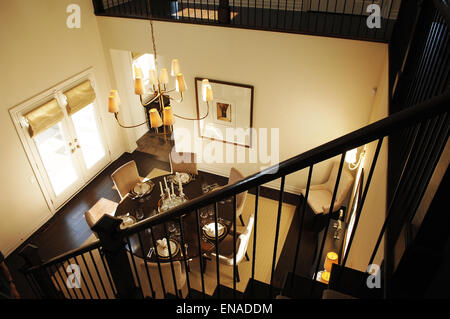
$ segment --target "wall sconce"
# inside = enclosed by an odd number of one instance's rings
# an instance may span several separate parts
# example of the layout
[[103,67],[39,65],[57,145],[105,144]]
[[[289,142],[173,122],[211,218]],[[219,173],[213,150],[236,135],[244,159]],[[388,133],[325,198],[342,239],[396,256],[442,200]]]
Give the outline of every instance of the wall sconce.
[[365,155],[366,151],[366,146],[364,146],[364,147],[360,154],[358,160],[357,157],[357,148],[351,150],[346,152],[345,159],[345,163],[346,161],[349,165],[349,169],[351,170],[354,170],[359,166],[363,159]]

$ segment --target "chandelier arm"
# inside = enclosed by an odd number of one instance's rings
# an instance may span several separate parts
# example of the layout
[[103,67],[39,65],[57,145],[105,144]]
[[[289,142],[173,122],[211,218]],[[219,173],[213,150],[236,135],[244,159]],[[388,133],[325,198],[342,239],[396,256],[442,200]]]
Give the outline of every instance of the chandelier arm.
[[144,107],[149,105],[159,98],[161,95],[161,93],[159,93],[153,98],[149,101],[150,102],[144,103],[143,100],[142,95],[139,95],[142,106],[144,106]]
[[115,118],[120,127],[125,128],[135,128],[143,125],[148,123],[148,121],[143,122],[139,124],[135,125],[128,126],[121,124],[118,118],[118,112],[116,112],[115,114],[114,112]]
[[179,103],[183,102],[184,98],[182,93],[180,99],[178,99],[168,96],[170,100],[172,100],[178,103]]
[[178,115],[174,113],[173,114],[175,117],[180,118],[186,120],[202,120],[206,118],[209,114],[210,106],[209,107],[209,102],[207,102],[207,106],[208,106],[206,114],[202,117],[194,118],[189,118]]

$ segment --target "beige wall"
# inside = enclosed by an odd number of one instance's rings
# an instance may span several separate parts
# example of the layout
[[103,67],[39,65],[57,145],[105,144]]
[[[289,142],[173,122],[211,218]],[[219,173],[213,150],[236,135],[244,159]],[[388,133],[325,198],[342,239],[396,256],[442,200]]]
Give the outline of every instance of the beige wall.
[[[386,215],[387,177],[388,143],[388,139],[385,138],[382,145],[372,179],[363,208],[353,243],[350,249],[347,266],[361,271],[365,271]],[[369,119],[369,124],[388,116],[388,54],[386,50],[377,92]],[[367,145],[367,153],[362,167],[364,168],[364,182],[366,182],[373,159],[377,144],[376,141]],[[374,262],[380,265],[383,255],[383,241]]]
[[[15,1],[0,1],[0,39],[1,43],[0,58],[1,67],[0,78],[0,122],[2,154],[0,173],[1,182],[0,187],[0,249],[7,255],[52,215],[45,201],[38,184],[31,182],[34,174],[23,148],[8,111],[12,107],[48,89],[58,83],[92,66],[97,80],[97,93],[102,98],[110,88],[108,73],[104,62],[104,58],[95,17],[92,12],[92,0],[76,0],[81,8],[81,29],[67,29],[66,24],[67,15],[66,10],[67,5],[75,2],[68,0],[13,0]],[[122,137],[112,117],[105,112],[102,115],[105,128],[108,132],[108,143],[114,158],[123,153]],[[104,99],[98,99],[102,109],[106,108]]]
[[[176,57],[180,59],[181,66],[189,89],[182,104],[174,104],[174,112],[184,116],[195,116],[196,110],[194,78],[201,77],[254,85],[254,95],[253,124],[255,128],[268,128],[275,127],[280,129],[279,159],[284,160],[366,125],[369,117],[374,97],[371,90],[378,84],[381,67],[387,45],[377,43],[270,32],[163,22],[154,22],[157,47],[161,66],[170,67],[170,60]],[[152,52],[149,21],[97,17],[98,25],[105,50],[132,50],[138,52]],[[259,171],[260,165],[247,163],[241,164],[209,164],[201,163],[200,168],[222,175],[228,175],[231,166],[238,166],[246,175]],[[286,190],[298,192],[306,183],[307,172],[301,172],[287,178]],[[329,163],[316,167],[312,182],[322,182],[327,176],[330,169]],[[178,119],[174,129],[186,128],[198,139],[197,123]],[[177,150],[188,150],[190,146],[177,144]]]

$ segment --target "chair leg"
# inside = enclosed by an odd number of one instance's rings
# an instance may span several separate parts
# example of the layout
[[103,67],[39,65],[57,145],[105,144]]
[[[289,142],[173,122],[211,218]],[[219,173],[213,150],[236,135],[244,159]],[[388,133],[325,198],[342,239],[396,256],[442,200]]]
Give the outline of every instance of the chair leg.
[[241,222],[242,226],[245,226],[245,224],[243,220],[242,215],[239,215],[239,218]]
[[240,282],[240,279],[239,275],[238,266],[234,266],[234,270],[236,275],[236,282]]
[[178,292],[180,297],[183,298],[183,293],[181,289],[179,289]]

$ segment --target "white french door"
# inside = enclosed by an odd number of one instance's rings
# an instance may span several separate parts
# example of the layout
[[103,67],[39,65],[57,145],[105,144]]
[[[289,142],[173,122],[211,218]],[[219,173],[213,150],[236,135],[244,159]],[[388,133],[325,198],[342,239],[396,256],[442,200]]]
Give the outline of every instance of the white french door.
[[38,166],[45,181],[46,187],[50,194],[51,200],[55,208],[59,207],[71,197],[103,168],[108,164],[110,160],[100,127],[100,122],[96,113],[95,103],[92,103],[71,116],[64,112],[64,119],[52,127],[32,138],[39,158]]
[[[97,99],[93,98],[92,102],[78,109],[70,114],[66,107],[68,101],[64,93],[72,87],[79,85],[80,81],[88,79],[94,88],[93,75],[86,72],[84,75],[69,80],[10,111],[37,178],[46,199],[53,212],[74,195],[107,165],[110,161],[110,153],[106,144],[101,121],[98,110]],[[27,113],[51,98],[55,99],[59,108],[55,107],[61,115],[55,123],[50,124],[48,128],[40,131],[36,134],[31,134],[26,119]]]

